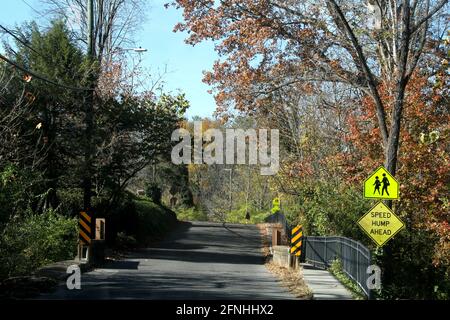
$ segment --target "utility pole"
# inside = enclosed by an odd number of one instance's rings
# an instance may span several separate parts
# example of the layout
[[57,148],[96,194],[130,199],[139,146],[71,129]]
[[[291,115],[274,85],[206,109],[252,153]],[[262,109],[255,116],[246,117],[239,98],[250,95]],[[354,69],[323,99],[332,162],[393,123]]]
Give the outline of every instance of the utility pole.
[[93,140],[92,142],[93,133],[94,101],[95,77],[93,68],[93,64],[95,59],[94,54],[94,39],[93,35],[94,21],[94,9],[93,0],[87,0],[87,56],[90,69],[89,71],[88,86],[91,90],[88,91],[85,102],[85,134],[84,167],[83,187],[84,189],[84,210],[91,210],[92,186],[92,168]]
[[225,168],[224,171],[229,171],[229,210],[231,213],[232,207],[232,170],[234,169],[230,168]]
[[231,167],[230,172],[230,179],[229,184],[230,192],[229,197],[230,209],[230,213],[232,210],[232,174],[233,170]]
[[247,174],[248,174],[247,180],[247,184],[246,201],[246,214],[245,218],[246,220],[250,220],[250,215],[248,205],[249,196],[250,188],[250,179],[251,175],[250,166],[251,165],[247,164],[247,168],[248,170]]

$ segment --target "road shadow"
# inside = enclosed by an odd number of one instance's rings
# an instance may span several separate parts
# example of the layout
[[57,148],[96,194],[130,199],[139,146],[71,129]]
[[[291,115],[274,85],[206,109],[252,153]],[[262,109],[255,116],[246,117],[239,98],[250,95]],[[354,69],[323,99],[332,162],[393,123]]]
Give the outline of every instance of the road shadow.
[[264,266],[259,230],[253,225],[226,225],[210,223],[182,222],[163,240],[147,248],[131,252],[124,261],[116,261],[103,269],[114,269],[118,271],[98,269],[82,276],[83,290],[68,290],[63,284],[55,293],[40,297],[40,299],[163,299],[180,300],[193,299],[216,300],[241,299],[291,299],[295,297],[279,287],[276,278],[272,277]]
[[83,290],[68,290],[64,287],[60,287],[58,291],[53,294],[40,296],[40,299],[80,299],[84,300],[99,299],[126,299],[193,300],[199,299],[204,300],[231,300],[242,299],[251,300],[268,299],[272,300],[293,298],[280,291],[272,279],[265,277],[255,277],[251,274],[233,274],[227,275],[211,273],[207,274],[192,274],[188,273],[168,274],[161,272],[154,272],[141,276],[123,273],[117,274],[112,278],[93,276],[85,276]]
[[151,257],[149,258],[153,259],[166,260],[184,262],[207,263],[218,263],[241,264],[262,264],[264,261],[263,257],[259,254],[250,254],[246,255],[238,254],[233,254],[221,252],[209,252],[189,250],[180,249],[178,250],[165,249],[163,250],[152,250],[149,255],[144,256],[139,258]]
[[223,224],[223,227],[228,231],[236,235],[241,238],[253,241],[254,239],[253,237],[251,238],[245,236],[234,230],[235,229],[245,229],[247,228],[242,228],[232,225],[232,226],[225,224]]
[[243,225],[215,223],[198,222],[192,223],[188,222],[181,225],[166,239],[155,244],[148,248],[138,250],[128,257],[138,259],[149,259],[168,260],[176,262],[220,263],[241,264],[263,264],[264,259],[261,253],[261,244],[259,232],[253,225]]
[[100,268],[103,269],[111,269],[130,270],[137,270],[139,265],[139,262],[137,261],[133,261],[125,260],[115,261],[109,260]]

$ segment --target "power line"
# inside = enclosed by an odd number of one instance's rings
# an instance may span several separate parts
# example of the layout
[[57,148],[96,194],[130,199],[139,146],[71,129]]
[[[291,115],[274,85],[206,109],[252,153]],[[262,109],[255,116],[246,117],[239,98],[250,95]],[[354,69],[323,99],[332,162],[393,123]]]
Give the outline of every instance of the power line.
[[29,43],[21,39],[13,33],[13,32],[2,25],[0,23],[0,28],[2,29],[27,48],[44,58],[46,58],[43,54],[39,52],[29,45]]
[[[18,65],[4,56],[0,54],[0,58],[12,65],[20,70],[29,74],[36,78],[51,84],[64,88],[72,90],[83,91],[92,90],[94,89],[84,88],[80,88],[68,86],[46,78],[34,72],[29,70],[24,67]],[[44,58],[47,59],[47,57],[42,54],[29,45],[28,43],[21,39],[17,36],[10,30],[0,24],[0,28],[2,29],[27,48]]]
[[30,8],[41,17],[42,17],[44,16],[45,15],[37,10],[26,1],[24,0],[21,1]]
[[65,85],[57,82],[53,80],[48,79],[41,75],[33,71],[29,70],[24,67],[17,64],[1,54],[0,55],[0,59],[4,60],[4,61],[18,69],[34,77],[35,78],[54,85],[63,88],[70,90],[79,91],[92,91],[95,89],[91,88],[75,87]]

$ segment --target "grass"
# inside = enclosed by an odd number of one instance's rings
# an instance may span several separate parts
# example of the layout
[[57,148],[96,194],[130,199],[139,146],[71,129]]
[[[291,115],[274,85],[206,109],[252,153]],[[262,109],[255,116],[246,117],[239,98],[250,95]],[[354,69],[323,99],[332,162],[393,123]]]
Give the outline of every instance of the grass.
[[247,211],[245,206],[244,206],[239,209],[230,211],[226,215],[226,222],[230,223],[251,224],[256,224],[263,223],[265,218],[269,215],[270,215],[270,212],[259,212],[250,208],[248,209],[250,217],[250,219],[245,219]]
[[207,221],[208,219],[207,214],[203,210],[192,207],[187,208],[185,207],[180,207],[176,209],[175,210],[178,220],[183,221]]
[[238,209],[227,212],[225,216],[225,221],[221,218],[216,217],[208,216],[206,211],[196,207],[180,207],[175,209],[176,214],[178,219],[182,221],[204,221],[221,222],[241,224],[256,224],[263,223],[265,218],[271,213],[269,212],[259,212],[251,208],[249,210],[250,219],[246,219],[246,214],[247,212],[245,206]]
[[301,270],[290,269],[277,265],[272,261],[268,261],[270,262],[266,262],[266,266],[269,271],[278,277],[281,282],[282,286],[286,288],[297,298],[309,300],[313,298],[313,294],[309,287],[306,284],[300,271]]
[[334,260],[331,265],[329,269],[330,273],[350,291],[354,299],[359,300],[366,300],[367,298],[363,291],[362,290],[355,281],[348,277],[345,273],[342,268],[342,264],[340,260]]
[[136,239],[139,245],[147,245],[153,241],[161,239],[171,228],[176,223],[177,219],[174,212],[145,198],[135,198],[134,203],[136,209],[138,224],[137,226]]

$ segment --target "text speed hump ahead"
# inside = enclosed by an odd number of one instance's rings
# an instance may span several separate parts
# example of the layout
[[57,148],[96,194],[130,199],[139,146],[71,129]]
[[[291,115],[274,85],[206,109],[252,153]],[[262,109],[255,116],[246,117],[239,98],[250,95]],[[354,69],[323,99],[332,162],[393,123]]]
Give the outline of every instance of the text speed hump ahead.
[[363,216],[359,219],[358,224],[365,233],[380,247],[382,246],[393,237],[404,227],[404,223],[395,215],[395,213],[380,201],[371,209]]
[[399,184],[391,174],[382,166],[381,166],[371,174],[364,182],[364,198],[383,199],[399,199]]

